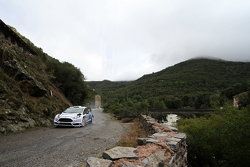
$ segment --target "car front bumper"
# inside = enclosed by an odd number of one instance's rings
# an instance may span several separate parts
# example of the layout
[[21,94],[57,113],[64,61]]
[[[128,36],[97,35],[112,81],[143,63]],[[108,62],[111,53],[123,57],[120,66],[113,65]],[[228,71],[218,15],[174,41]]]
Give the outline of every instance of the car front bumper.
[[78,121],[76,122],[77,121],[73,122],[75,121],[71,122],[66,122],[58,121],[54,121],[54,126],[58,126],[73,127],[78,127],[82,126],[82,123]]

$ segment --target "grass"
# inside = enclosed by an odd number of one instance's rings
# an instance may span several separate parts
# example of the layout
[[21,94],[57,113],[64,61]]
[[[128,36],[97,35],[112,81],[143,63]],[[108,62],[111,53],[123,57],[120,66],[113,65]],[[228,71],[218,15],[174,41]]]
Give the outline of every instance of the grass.
[[135,147],[139,144],[137,144],[137,139],[141,137],[146,137],[147,135],[146,131],[142,128],[140,124],[138,119],[135,119],[131,125],[129,130],[125,134],[124,133],[121,137],[120,141],[118,143],[119,146],[131,147]]

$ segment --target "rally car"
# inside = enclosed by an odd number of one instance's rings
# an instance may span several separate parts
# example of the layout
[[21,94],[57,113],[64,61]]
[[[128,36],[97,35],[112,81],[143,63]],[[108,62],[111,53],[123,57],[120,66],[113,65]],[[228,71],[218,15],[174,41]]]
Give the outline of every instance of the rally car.
[[84,126],[89,123],[92,123],[94,115],[93,117],[93,115],[90,108],[82,106],[74,106],[68,108],[60,114],[57,114],[54,119],[54,126],[56,127],[61,126],[65,126],[80,127]]

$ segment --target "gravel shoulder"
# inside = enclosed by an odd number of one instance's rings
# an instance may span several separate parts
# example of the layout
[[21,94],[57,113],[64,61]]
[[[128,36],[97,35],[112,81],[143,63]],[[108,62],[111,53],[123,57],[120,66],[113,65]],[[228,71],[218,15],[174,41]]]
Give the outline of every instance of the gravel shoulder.
[[24,167],[39,166],[44,166],[48,167],[53,166],[71,167],[83,165],[88,156],[100,156],[102,152],[111,147],[115,146],[121,135],[125,132],[129,125],[121,123],[113,118],[109,115],[104,113],[100,110],[92,110],[95,117],[93,123],[81,128],[39,128],[26,131],[22,133],[7,135],[9,136],[0,136],[0,167],[20,166]]

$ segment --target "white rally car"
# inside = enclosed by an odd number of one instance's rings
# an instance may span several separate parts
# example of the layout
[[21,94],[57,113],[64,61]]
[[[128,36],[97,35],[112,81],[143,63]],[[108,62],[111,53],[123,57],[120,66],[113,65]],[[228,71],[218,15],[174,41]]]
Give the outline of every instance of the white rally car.
[[92,123],[93,117],[93,115],[90,108],[85,107],[81,106],[74,106],[68,108],[60,114],[57,114],[54,119],[54,125],[55,127],[60,126],[68,126],[79,127],[84,126],[89,123]]

